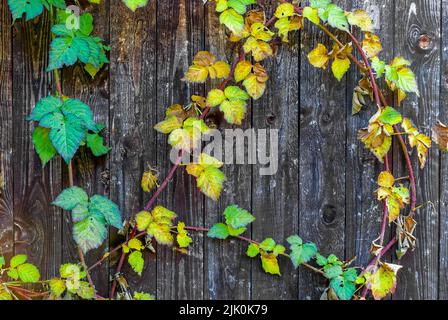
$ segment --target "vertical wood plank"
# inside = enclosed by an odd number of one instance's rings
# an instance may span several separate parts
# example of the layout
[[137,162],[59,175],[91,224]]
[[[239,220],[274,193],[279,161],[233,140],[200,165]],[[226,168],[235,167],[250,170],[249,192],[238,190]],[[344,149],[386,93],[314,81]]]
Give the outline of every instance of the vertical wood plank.
[[0,77],[2,80],[0,83],[0,181],[0,255],[5,255],[8,259],[13,253],[13,199],[14,195],[13,191],[12,152],[13,145],[12,126],[12,87],[12,51],[11,42],[12,38],[11,17],[6,0],[0,1]]
[[[245,255],[247,244],[237,240],[224,241],[205,239],[205,248],[206,263],[204,267],[205,279],[204,296],[209,299],[250,299],[250,292],[251,262]],[[251,178],[252,166],[247,164],[224,164],[223,170],[227,179],[218,203],[208,199],[206,200],[205,217],[206,225],[210,226],[223,220],[223,212],[228,205],[235,204],[251,212]],[[205,36],[208,49],[220,59],[224,59],[230,63],[235,59],[238,59],[238,48],[229,43],[224,26],[219,24],[219,13],[215,12],[215,4],[211,3],[206,6],[207,15]],[[246,117],[242,126],[234,126],[226,123],[220,111],[214,109],[208,118],[210,125],[218,126],[223,136],[223,147],[225,142],[225,130],[241,128],[243,131],[251,127],[251,107],[249,103]],[[212,89],[216,87],[212,85],[207,88]],[[223,157],[227,156],[223,151]]]
[[[79,99],[91,107],[96,122],[106,124],[106,129],[101,133],[105,138],[105,143],[108,143],[109,115],[109,71],[107,63],[93,80],[80,63],[62,71],[63,93],[71,98]],[[107,157],[95,158],[87,148],[81,147],[73,160],[74,178],[75,185],[81,187],[91,196],[95,194],[109,196],[108,166]],[[84,12],[90,12],[94,18],[94,35],[103,38],[105,43],[109,43],[109,2],[103,2],[99,5],[89,5]],[[70,215],[66,213],[63,220],[63,261],[67,262],[79,260],[76,244],[71,236],[73,224]],[[106,296],[108,291],[109,275],[108,263],[106,262],[92,272],[92,278],[100,295]],[[86,255],[87,266],[93,263],[101,258],[108,248],[108,238],[99,249],[91,251]]]
[[[420,98],[412,94],[404,102],[402,113],[413,121],[423,133],[430,135],[430,127],[434,124],[439,115],[440,79],[440,26],[441,16],[439,0],[426,0],[417,2],[408,0],[396,0],[395,5],[395,54],[403,56],[412,62],[412,68],[416,74],[420,91]],[[428,161],[424,170],[420,170],[417,166],[417,156],[415,150],[412,154],[416,179],[418,203],[425,205],[417,211],[416,219],[418,223],[416,234],[418,240],[417,249],[412,253],[407,254],[399,263],[405,265],[399,276],[397,291],[394,297],[398,299],[437,299],[438,283],[439,215],[436,209],[439,204],[439,153],[435,147],[429,151]],[[422,35],[427,35],[430,40],[429,46],[421,45]]]
[[61,260],[61,211],[50,204],[60,192],[61,184],[60,158],[54,159],[43,169],[40,160],[33,147],[31,136],[34,125],[25,119],[38,100],[50,94],[50,90],[52,85],[50,73],[44,72],[47,66],[50,37],[50,19],[47,11],[40,17],[29,22],[16,21],[14,28],[18,28],[12,46],[14,60],[13,67],[13,137],[14,213],[14,229],[15,253],[26,253],[32,262],[39,266],[42,278],[48,279],[57,274]]
[[[299,234],[303,239],[315,242],[322,254],[327,255],[332,253],[344,258],[345,224],[346,156],[345,152],[346,148],[346,76],[339,83],[333,76],[329,67],[326,71],[312,67],[308,62],[307,55],[320,41],[332,47],[327,37],[319,30],[307,22],[302,37],[302,47],[300,79],[307,79],[300,82],[300,99],[299,194]],[[299,275],[299,299],[318,299],[324,284],[322,277],[300,268]],[[338,5],[343,8],[347,8],[350,1],[337,1]],[[339,37],[345,41],[345,37]]]
[[[267,129],[278,129],[278,171],[273,175],[261,175],[260,170],[268,165],[257,163],[253,168],[252,179],[253,183],[252,198],[253,206],[252,210],[257,220],[253,224],[253,238],[261,241],[267,237],[271,237],[278,243],[286,244],[285,239],[289,236],[298,233],[299,207],[298,197],[299,191],[298,177],[299,157],[298,147],[299,143],[299,53],[299,34],[295,32],[288,45],[281,45],[277,54],[273,59],[269,59],[262,62],[268,72],[269,78],[265,95],[257,101],[253,101],[253,126],[257,132],[257,143],[265,143],[259,139],[260,130]],[[262,271],[260,259],[252,260],[252,299],[295,299],[298,295],[298,276],[291,263],[286,259],[279,257],[282,276],[278,277],[266,274]],[[277,6],[275,2],[263,1],[268,17],[272,16]],[[259,144],[256,149],[260,150]]]
[[[365,148],[362,142],[357,139],[358,130],[367,126],[369,120],[377,110],[376,104],[372,101],[368,107],[363,108],[361,112],[354,116],[351,115],[353,89],[358,85],[361,75],[359,70],[354,66],[350,70],[348,81],[348,88],[346,109],[347,125],[347,134],[346,201],[346,246],[345,250],[347,260],[357,256],[356,265],[365,265],[371,260],[370,249],[371,243],[379,234],[382,216],[382,204],[377,200],[374,193],[377,188],[376,178],[383,168],[371,151]],[[393,50],[394,40],[393,36],[394,28],[393,22],[394,6],[392,1],[386,2],[379,0],[366,2],[361,0],[353,0],[351,9],[363,9],[370,13],[375,22],[375,32],[381,39],[384,48],[379,57],[387,62],[393,58]],[[362,33],[358,32],[354,34],[358,39],[362,39]],[[359,54],[355,56],[361,61]]]
[[[169,1],[164,0],[158,2],[157,13],[157,67],[157,88],[156,121],[161,121],[164,117],[166,108],[175,103],[186,105],[190,103],[190,95],[200,93],[197,86],[191,86],[181,80],[192,61],[193,55],[203,47],[204,14],[203,1],[197,0],[192,1],[180,0]],[[194,234],[193,243],[187,255],[176,252],[165,246],[157,246],[157,295],[159,299],[203,299],[204,272],[203,267],[203,234]],[[179,168],[169,186],[159,199],[158,203],[177,213],[179,221],[184,221],[188,225],[203,226],[203,195],[196,189],[194,180],[182,167]],[[161,177],[165,177],[171,166],[169,158],[170,148],[167,144],[167,135],[157,134],[157,165],[161,172]]]
[[[439,225],[440,235],[439,245],[440,243],[439,256],[439,299],[448,300],[448,228],[448,195],[446,191],[448,188],[448,155],[445,153],[441,153],[440,172],[440,205],[439,210],[440,218]],[[441,12],[442,18],[440,40],[441,38],[441,71],[441,80],[440,113],[439,117],[442,122],[447,123],[448,121],[448,111],[445,106],[448,106],[448,40],[447,36],[448,32],[448,0],[441,0]]]
[[[112,148],[110,155],[110,190],[111,198],[118,204],[126,219],[128,219],[141,210],[148,195],[143,195],[140,184],[142,174],[147,165],[156,163],[156,136],[152,126],[156,123],[158,106],[156,99],[156,74],[157,70],[156,61],[156,1],[152,1],[144,8],[140,8],[134,13],[130,10],[119,0],[110,1],[110,41],[111,45],[110,60],[110,144]],[[154,294],[156,290],[156,273],[155,256],[145,251],[145,266],[141,278],[131,269],[126,261],[123,271],[133,291],[143,291]],[[111,248],[123,239],[112,232],[111,237]],[[111,276],[113,276],[117,266],[110,264]]]

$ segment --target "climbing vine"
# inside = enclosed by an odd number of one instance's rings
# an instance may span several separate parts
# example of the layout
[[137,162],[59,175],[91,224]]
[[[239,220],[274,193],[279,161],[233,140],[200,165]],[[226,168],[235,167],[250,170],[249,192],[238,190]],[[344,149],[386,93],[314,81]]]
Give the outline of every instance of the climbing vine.
[[[73,182],[72,159],[81,146],[89,147],[94,156],[101,157],[110,151],[100,133],[106,126],[95,122],[90,107],[78,99],[63,95],[58,70],[79,63],[92,78],[108,62],[107,53],[110,49],[101,38],[93,35],[93,16],[89,13],[75,14],[64,0],[7,0],[14,19],[37,20],[44,10],[49,10],[52,24],[48,72],[53,72],[55,89],[53,94],[38,101],[27,119],[36,124],[31,138],[43,166],[60,154],[68,168],[70,185],[51,203],[71,214],[73,238],[78,246],[79,262],[60,265],[59,276],[42,281],[38,268],[27,260],[27,255],[17,254],[7,261],[0,255],[0,300],[23,299],[127,299],[150,300],[155,298],[149,293],[118,290],[123,264],[128,263],[136,274],[141,275],[144,268],[143,250],[154,251],[153,243],[170,246],[185,254],[193,243],[191,232],[204,232],[209,238],[223,240],[234,238],[247,243],[247,257],[260,260],[263,271],[273,276],[281,276],[279,258],[288,259],[295,268],[304,267],[329,280],[323,299],[365,299],[370,292],[375,299],[381,299],[394,292],[400,265],[387,262],[382,257],[394,247],[399,259],[415,247],[416,186],[409,147],[416,150],[421,169],[425,166],[432,139],[419,131],[416,125],[396,110],[408,94],[419,94],[416,78],[407,59],[399,56],[388,62],[381,60],[382,43],[374,31],[372,18],[363,10],[345,11],[330,0],[313,0],[302,6],[301,1],[278,0],[274,16],[269,18],[255,0],[221,0],[209,1],[219,15],[219,22],[226,27],[230,41],[236,44],[240,53],[233,63],[218,59],[212,52],[202,51],[197,53],[182,80],[191,83],[203,83],[210,78],[215,85],[205,96],[193,95],[188,106],[177,104],[168,107],[164,118],[153,128],[165,135],[177,156],[167,176],[160,184],[157,172],[151,169],[144,173],[141,180],[142,191],[153,194],[145,207],[128,222],[124,222],[118,206],[104,195],[89,195]],[[320,43],[308,53],[308,62],[316,68],[329,69],[340,82],[352,65],[359,69],[361,77],[353,93],[353,115],[368,109],[371,99],[376,107],[366,127],[359,130],[358,138],[385,167],[378,175],[375,197],[383,203],[382,221],[378,238],[373,240],[370,252],[373,260],[363,269],[351,267],[352,261],[343,261],[333,254],[323,256],[314,243],[305,241],[297,235],[291,235],[280,244],[268,236],[259,242],[244,236],[249,226],[256,218],[251,213],[235,204],[229,204],[223,213],[223,221],[210,227],[188,226],[177,220],[177,214],[161,205],[154,206],[158,197],[166,187],[177,169],[182,168],[195,178],[198,189],[206,196],[216,201],[221,194],[226,177],[221,168],[224,164],[204,151],[191,163],[182,167],[182,159],[201,148],[201,135],[211,131],[204,120],[210,112],[221,112],[229,124],[240,125],[246,116],[248,99],[257,100],[265,93],[269,75],[262,62],[274,56],[279,42],[287,42],[291,34],[305,27],[317,27],[333,41],[331,48]],[[120,254],[109,298],[97,295],[90,272],[116,253]],[[108,226],[124,230],[127,239],[89,267],[83,258],[89,251],[100,247],[106,238]],[[405,179],[393,177],[389,154],[394,139],[399,139],[409,175]],[[440,123],[433,128],[433,139],[444,151],[447,147],[447,128]],[[133,11],[148,4],[148,0],[123,0],[124,4]],[[395,235],[386,243],[387,227],[395,231]],[[359,41],[352,32],[357,28],[363,37]],[[89,0],[94,5],[102,0]],[[28,283],[35,283],[32,290]],[[342,42],[348,36],[350,42]]]

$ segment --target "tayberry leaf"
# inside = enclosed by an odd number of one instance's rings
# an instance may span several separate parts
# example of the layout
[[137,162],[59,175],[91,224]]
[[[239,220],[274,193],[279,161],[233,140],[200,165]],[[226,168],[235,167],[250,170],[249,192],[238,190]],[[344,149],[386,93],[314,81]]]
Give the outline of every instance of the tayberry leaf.
[[49,137],[50,129],[38,126],[33,130],[32,140],[38,154],[42,162],[42,166],[44,166],[57,154],[57,150],[53,146]]
[[240,228],[245,227],[249,224],[255,220],[255,217],[250,213],[246,210],[241,208],[236,205],[232,205],[230,206],[229,206],[225,209],[224,214],[226,221],[227,225],[228,225],[236,229]]

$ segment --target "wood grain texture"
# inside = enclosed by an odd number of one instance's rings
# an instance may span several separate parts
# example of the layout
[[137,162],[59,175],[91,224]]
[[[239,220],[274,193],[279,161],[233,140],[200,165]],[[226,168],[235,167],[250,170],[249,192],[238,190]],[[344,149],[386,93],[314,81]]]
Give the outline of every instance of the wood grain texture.
[[[193,86],[181,81],[190,64],[195,53],[203,48],[204,10],[202,1],[198,0],[191,1],[181,0],[174,1],[160,1],[158,5],[157,34],[157,63],[158,67],[157,78],[157,121],[163,120],[166,108],[173,104],[189,105],[191,94],[202,94],[198,86]],[[202,299],[204,294],[203,243],[204,234],[194,234],[193,240],[198,244],[191,247],[186,255],[173,251],[170,247],[158,246],[157,275],[157,296],[161,299]],[[197,190],[193,177],[189,176],[183,168],[179,168],[168,188],[157,202],[178,214],[178,221],[183,221],[188,225],[203,225],[203,196]],[[165,177],[171,165],[169,158],[170,148],[167,144],[167,136],[163,134],[157,134],[157,164],[161,172],[161,177]]]
[[13,59],[13,106],[14,110],[12,131],[13,141],[13,149],[12,158],[15,164],[13,168],[14,216],[14,229],[15,253],[26,253],[31,261],[39,266],[42,278],[49,278],[58,274],[61,257],[62,230],[61,225],[61,211],[50,204],[61,191],[61,171],[60,160],[54,160],[43,169],[40,160],[32,145],[31,136],[34,124],[26,120],[37,101],[51,93],[51,74],[45,72],[48,60],[50,36],[50,27],[49,16],[46,11],[42,16],[29,22],[15,21],[16,34],[12,41]]
[[[448,190],[448,155],[445,153],[440,153],[440,191],[439,222],[440,238],[439,243],[440,247],[439,252],[439,299],[448,299],[448,229],[444,226],[448,226],[448,194],[442,190]],[[441,22],[441,32],[440,36],[441,42],[440,48],[441,58],[441,66],[440,70],[441,74],[440,93],[440,110],[439,119],[444,123],[448,123],[448,112],[447,108],[448,104],[448,23],[448,0],[443,0],[441,3],[441,13],[442,17]]]
[[[299,234],[306,240],[315,242],[318,246],[321,253],[325,255],[332,253],[344,257],[345,225],[345,216],[346,212],[345,201],[346,179],[346,155],[343,150],[346,150],[346,107],[347,103],[346,86],[347,77],[338,83],[329,70],[317,69],[310,65],[307,59],[307,54],[315,47],[318,42],[326,44],[332,47],[327,37],[319,30],[307,22],[305,26],[306,31],[302,33],[302,46],[300,79],[307,79],[300,82],[300,126],[299,165]],[[299,270],[299,299],[318,299],[325,283],[319,276],[312,274],[307,270]],[[349,5],[349,1],[338,1],[338,6],[345,7]],[[311,287],[309,283],[317,284]]]
[[[177,212],[179,220],[191,225],[208,227],[223,219],[223,211],[229,204],[237,204],[253,213],[256,219],[247,235],[259,241],[270,236],[283,245],[288,236],[298,233],[305,241],[315,241],[323,254],[335,253],[348,260],[357,255],[356,266],[365,265],[369,259],[370,242],[378,235],[382,207],[374,198],[375,180],[382,167],[356,138],[357,129],[366,126],[376,107],[372,104],[355,117],[351,116],[352,91],[361,77],[354,67],[340,83],[335,80],[329,67],[326,71],[309,66],[307,55],[319,41],[331,47],[331,41],[314,26],[306,22],[304,32],[294,34],[289,43],[280,47],[276,56],[263,62],[270,77],[265,95],[248,106],[248,114],[242,126],[227,125],[219,110],[213,110],[207,120],[208,125],[221,130],[237,128],[278,129],[279,155],[278,172],[271,176],[261,176],[260,171],[266,164],[247,165],[227,164],[222,167],[227,177],[220,200],[215,202],[203,196],[197,189],[195,180],[181,167],[156,203]],[[163,180],[171,166],[167,136],[153,131],[153,126],[164,118],[166,108],[174,103],[189,104],[191,94],[205,95],[208,90],[217,86],[218,81],[210,81],[203,85],[194,85],[181,81],[196,52],[204,49],[229,62],[238,55],[238,47],[228,42],[225,29],[219,22],[213,2],[204,6],[202,0],[150,0],[148,6],[133,13],[119,0],[110,0],[98,6],[82,2],[95,18],[95,33],[111,44],[110,61],[92,81],[79,64],[63,71],[63,90],[66,95],[80,99],[92,107],[97,121],[106,123],[104,134],[112,149],[108,156],[94,159],[87,150],[81,150],[75,158],[75,184],[83,187],[91,194],[109,195],[117,203],[127,220],[142,209],[152,194],[143,193],[140,186],[141,174],[151,166],[157,170]],[[17,20],[12,28],[6,0],[0,0],[0,242],[0,254],[26,253],[40,267],[43,279],[57,275],[60,262],[78,261],[68,215],[49,204],[67,184],[66,166],[58,157],[43,169],[30,141],[34,125],[24,120],[38,100],[54,92],[52,75],[46,71],[50,38],[48,13],[29,22]],[[236,240],[222,241],[207,239],[204,233],[191,233],[194,243],[185,255],[166,246],[156,246],[157,254],[145,252],[145,268],[141,278],[126,263],[123,271],[132,290],[153,293],[160,299],[318,299],[327,284],[323,279],[302,268],[297,272],[285,258],[279,258],[282,277],[270,276],[262,272],[260,260],[245,257],[247,244]],[[448,123],[448,81],[448,0],[407,0],[385,1],[338,0],[333,1],[345,9],[365,8],[377,19],[376,32],[381,36],[384,48],[380,57],[387,61],[399,55],[411,60],[419,82],[421,96],[410,95],[400,110],[427,135],[437,119]],[[424,205],[417,212],[418,248],[403,259],[395,299],[448,299],[448,233],[447,156],[433,147],[425,170],[414,167],[417,177],[418,204]],[[100,294],[106,295],[116,267],[117,255],[113,255],[110,263],[105,263],[93,273]],[[88,263],[95,261],[108,249],[123,241],[114,228],[108,243],[87,255]],[[407,175],[399,145],[395,143],[393,150],[395,177]],[[275,8],[276,1],[261,0],[270,17]],[[427,35],[430,41],[428,47],[420,48],[421,35]],[[414,150],[411,157],[416,165],[417,155]],[[337,34],[342,41],[347,40],[341,32]],[[386,258],[394,261],[393,253]]]
[[[268,72],[269,78],[265,95],[258,100],[253,102],[253,126],[257,132],[257,150],[261,151],[259,143],[266,143],[260,140],[260,130],[268,129],[274,129],[278,130],[278,159],[278,171],[273,175],[260,175],[260,169],[268,166],[259,162],[261,158],[257,155],[258,164],[253,166],[252,179],[252,211],[256,218],[252,228],[254,239],[261,241],[267,237],[271,237],[277,242],[285,245],[285,239],[291,235],[298,233],[298,224],[300,212],[298,200],[299,188],[297,181],[299,169],[299,56],[299,36],[297,32],[291,38],[290,43],[281,48],[276,57],[262,62]],[[264,273],[259,259],[252,259],[252,299],[266,299],[272,297],[280,299],[294,299],[298,298],[297,273],[292,266],[291,262],[279,256],[282,277],[273,277]],[[268,16],[272,16],[276,7],[272,1],[263,1]],[[280,83],[284,83],[285,87],[281,90],[274,89]]]
[[0,101],[0,201],[0,255],[5,255],[8,259],[13,253],[13,199],[14,195],[13,191],[12,152],[13,144],[12,129],[13,121],[12,123],[13,112],[12,89],[13,85],[12,76],[12,49],[11,45],[12,35],[11,21],[10,14],[8,9],[7,0],[2,0],[0,3]]
[[[95,121],[106,125],[106,129],[101,133],[105,138],[105,143],[109,145],[109,67],[107,63],[96,75],[93,80],[80,63],[62,71],[63,93],[71,98],[76,98],[89,105],[93,112]],[[85,189],[90,196],[97,194],[109,196],[109,180],[108,155],[96,159],[88,148],[82,147],[73,160],[74,176],[74,184]],[[91,5],[85,8],[85,12],[90,12],[94,18],[94,34],[104,39],[105,44],[109,43],[109,5],[104,2],[100,5]],[[93,280],[99,290],[98,293],[103,296],[107,295],[109,278],[109,267],[107,261],[92,273]],[[76,245],[71,237],[65,237],[62,245],[64,262],[73,262],[79,259]],[[86,254],[86,263],[90,265],[99,260],[108,249],[108,239],[103,246]],[[69,214],[65,214],[63,221],[63,234],[71,235],[72,223]],[[64,165],[64,187],[68,187],[67,169]]]
[[[152,0],[148,6],[133,13],[119,0],[110,1],[110,41],[111,45],[110,60],[110,144],[112,148],[110,155],[110,190],[111,198],[118,204],[126,219],[130,219],[136,213],[143,209],[145,201],[149,197],[141,192],[140,182],[143,171],[149,164],[156,165],[157,161],[156,154],[156,134],[152,127],[158,117],[156,96],[157,88],[155,83],[157,70],[156,61],[156,2]],[[142,278],[132,271],[126,262],[124,271],[132,291],[144,291],[154,294],[156,290],[156,271],[155,256],[147,252],[145,256],[145,266]],[[122,237],[118,237],[114,232],[111,236],[111,248],[123,241]],[[115,274],[115,264],[110,264],[111,276]]]
[[[248,244],[237,240],[222,241],[209,239],[205,241],[205,255],[206,263],[204,267],[205,281],[205,299],[246,299],[250,297],[251,291],[251,261],[244,256]],[[234,203],[251,212],[251,193],[252,183],[251,179],[252,165],[226,164],[222,169],[226,176],[226,182],[218,203],[206,198],[205,217],[205,224],[209,226],[224,220],[223,213],[226,207]],[[220,59],[224,59],[230,63],[239,57],[239,47],[233,44],[229,44],[225,30],[219,23],[219,17],[216,13],[213,5],[206,5],[206,24],[205,37],[207,45],[206,49],[210,51]],[[218,108],[214,108],[208,120],[209,126],[219,128],[223,138],[222,144],[224,147],[227,140],[230,145],[234,140],[231,134],[226,136],[226,130],[241,128],[245,130],[251,127],[251,106],[248,102],[247,115],[241,127],[227,124]],[[229,153],[223,152],[223,159],[232,155],[236,158],[234,147]],[[216,87],[216,80],[206,87],[210,90]]]
[[[348,75],[347,84],[347,90],[346,116],[347,120],[346,179],[346,219],[345,232],[346,236],[345,249],[346,259],[357,257],[355,265],[366,265],[371,258],[370,251],[371,242],[378,237],[382,218],[382,204],[376,200],[374,193],[377,188],[376,177],[385,168],[377,160],[375,156],[357,139],[358,130],[367,126],[370,118],[378,109],[373,101],[359,113],[353,117],[351,108],[353,91],[361,77],[359,70],[353,66]],[[352,9],[360,8],[369,12],[375,20],[375,33],[379,35],[385,49],[380,54],[381,60],[390,61],[393,57],[393,51],[386,48],[393,48],[394,42],[393,34],[394,25],[388,22],[393,20],[394,8],[393,1],[386,2],[379,0],[366,2],[359,0],[354,0],[351,5]],[[362,36],[355,29],[359,40]],[[385,243],[390,239],[386,236]],[[356,57],[361,60],[358,53]]]
[[[440,92],[440,24],[441,18],[440,1],[436,0],[412,1],[404,1],[400,0],[395,2],[395,55],[403,56],[412,62],[412,68],[417,77],[421,96],[410,95],[403,105],[403,114],[411,119],[425,134],[429,135],[431,127],[435,124],[439,114]],[[439,205],[439,152],[436,147],[429,151],[428,162],[422,171],[415,164],[414,168],[416,177],[418,203],[424,206],[417,211],[416,218],[418,222],[416,234],[418,239],[417,248],[414,252],[405,256],[400,263],[405,266],[399,276],[400,285],[394,297],[398,299],[438,299],[439,245],[439,214],[437,210]],[[423,35],[427,35],[430,40],[430,46],[422,48],[420,40]],[[417,156],[414,150],[412,154],[413,163],[417,164]]]

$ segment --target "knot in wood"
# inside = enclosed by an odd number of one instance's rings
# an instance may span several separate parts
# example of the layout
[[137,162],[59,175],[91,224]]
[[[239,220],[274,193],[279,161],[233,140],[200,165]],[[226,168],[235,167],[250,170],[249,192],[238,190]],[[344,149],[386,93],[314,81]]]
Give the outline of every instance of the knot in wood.
[[418,43],[419,48],[423,50],[427,50],[431,47],[432,41],[430,36],[426,34],[421,34],[423,35],[420,35]]

